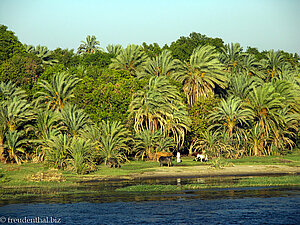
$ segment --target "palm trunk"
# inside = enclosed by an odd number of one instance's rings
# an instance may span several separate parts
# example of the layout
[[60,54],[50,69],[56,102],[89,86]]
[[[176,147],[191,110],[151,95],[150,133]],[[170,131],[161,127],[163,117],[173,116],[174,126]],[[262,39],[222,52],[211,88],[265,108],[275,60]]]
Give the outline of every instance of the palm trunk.
[[255,156],[258,156],[258,147],[256,143],[253,148],[253,152]]
[[195,139],[193,139],[189,149],[189,155],[192,155],[193,151],[193,148],[192,148],[195,141]]
[[0,162],[5,162],[4,150],[3,143],[3,139],[4,138],[0,137]]

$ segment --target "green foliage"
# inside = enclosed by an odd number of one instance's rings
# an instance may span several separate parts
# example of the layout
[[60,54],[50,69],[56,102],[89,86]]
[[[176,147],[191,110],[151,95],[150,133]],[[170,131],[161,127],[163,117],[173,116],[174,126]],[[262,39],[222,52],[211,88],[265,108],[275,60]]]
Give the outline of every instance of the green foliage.
[[192,32],[189,36],[190,37],[181,37],[170,45],[170,50],[172,51],[174,58],[178,59],[182,61],[189,61],[192,54],[195,48],[199,46],[203,46],[208,44],[212,46],[216,47],[217,51],[221,51],[221,49],[223,46],[223,40],[219,38],[212,38],[206,37],[206,36],[199,33]]
[[250,76],[246,74],[237,74],[237,76],[232,76],[230,79],[229,86],[227,92],[227,93],[243,100],[247,100],[251,91],[253,91],[253,87],[254,88],[260,85],[263,81],[260,79],[259,78]]
[[[40,74],[38,82],[39,81],[44,80],[50,82],[53,78],[53,76],[57,73],[62,73],[66,71],[67,69],[64,65],[60,64],[55,64],[55,65],[47,67],[45,69],[41,75]],[[37,86],[39,85],[36,85],[35,89],[37,89]]]
[[58,113],[53,111],[49,111],[48,110],[44,111],[39,111],[36,116],[35,123],[29,125],[29,129],[33,130],[34,133],[37,139],[32,141],[39,144],[40,145],[36,148],[34,160],[38,162],[43,161],[44,161],[45,153],[44,149],[46,145],[47,140],[48,140],[55,136],[59,135],[59,134],[62,129],[61,119]]
[[246,50],[246,53],[254,55],[256,59],[256,60],[260,61],[259,60],[266,58],[266,56],[265,52],[259,52],[257,48],[248,46]]
[[148,57],[153,58],[161,54],[163,50],[157,43],[149,44],[149,45],[144,42],[143,41],[142,46],[144,51],[147,55]]
[[[44,158],[59,168],[64,168],[70,162],[78,173],[84,173],[93,162],[100,162],[97,152],[105,159],[110,156],[126,159],[130,154],[133,143],[128,147],[121,141],[121,137],[127,140],[128,129],[136,132],[136,153],[142,157],[156,151],[189,148],[190,152],[197,149],[202,150],[207,149],[212,156],[234,158],[246,155],[264,155],[285,154],[299,145],[300,80],[299,55],[273,50],[260,52],[255,48],[248,47],[245,53],[239,43],[224,45],[222,39],[207,37],[198,33],[192,33],[187,37],[181,37],[169,46],[161,47],[157,44],[128,45],[125,49],[120,45],[107,45],[108,54],[100,50],[99,43],[94,36],[88,36],[78,50],[79,55],[70,50],[58,48],[51,52],[46,46],[22,45],[14,34],[2,25],[0,31],[0,160],[20,163],[23,159],[32,158],[42,162]],[[96,151],[82,151],[87,142],[94,142]],[[110,139],[110,134],[115,133],[124,133],[116,139]],[[115,148],[109,141],[117,143],[122,149]],[[113,121],[121,121],[125,126]],[[189,139],[185,137],[190,130]],[[28,139],[27,143],[22,141]]]
[[208,115],[212,112],[214,107],[216,107],[219,102],[219,99],[215,98],[215,96],[214,95],[210,95],[206,97],[200,97],[196,103],[196,104],[191,107],[189,107],[189,115],[191,119],[191,134],[195,137],[200,137],[201,133],[205,132],[208,128],[209,126],[208,119]]
[[73,49],[70,50],[66,49],[56,48],[56,49],[52,51],[52,55],[51,55],[53,59],[58,61],[58,63],[63,65],[64,67],[69,68],[73,66],[77,66],[79,64],[80,56],[76,55],[75,54]]
[[0,62],[8,59],[19,53],[21,53],[25,50],[23,45],[22,44],[15,35],[14,32],[7,30],[7,27],[4,25],[0,25]]
[[[1,82],[0,85],[0,146],[0,161],[7,161],[7,154],[5,157],[5,152],[4,145],[10,147],[10,145],[7,145],[8,138],[12,137],[17,143],[19,137],[15,138],[21,133],[12,134],[12,133],[8,134],[8,132],[19,131],[21,132],[25,124],[33,119],[34,115],[31,109],[31,105],[25,100],[26,96],[25,91],[15,86],[16,85],[8,81],[7,83]],[[11,160],[15,159],[15,161],[19,163],[19,157],[14,153],[9,155]]]
[[39,60],[35,57],[30,55],[23,54],[23,55],[19,54],[15,54],[17,55],[14,55],[9,59],[3,62],[0,66],[0,80],[6,82],[10,81],[14,83],[19,86],[20,84],[26,90],[28,94],[31,94],[31,91],[34,86],[37,82],[40,75],[42,71],[42,69],[39,64],[40,64]]
[[98,51],[93,54],[89,54],[87,53],[83,54],[80,58],[80,65],[82,65],[86,67],[89,66],[97,66],[98,68],[105,67],[109,67],[107,66],[111,63],[111,59],[113,55],[109,53],[107,53],[100,51]]
[[17,87],[15,83],[11,82],[12,81],[4,82],[2,81],[0,84],[0,99],[3,100],[7,100],[15,98],[13,97],[18,97],[22,99],[26,98],[27,96],[25,91],[19,87]]
[[141,86],[140,82],[131,77],[128,72],[124,71],[115,71],[107,69],[97,69],[92,67],[87,69],[85,73],[82,77],[82,81],[77,87],[74,92],[75,96],[74,102],[81,108],[82,108],[89,114],[91,119],[96,123],[98,123],[102,120],[108,120],[112,121],[116,120],[125,121],[128,115],[127,110],[130,103],[131,97],[134,92]]
[[34,118],[34,111],[32,110],[32,106],[30,102],[29,103],[26,99],[22,99],[18,97],[14,97],[0,103],[2,104],[1,115],[4,119],[5,117],[6,124],[9,130],[11,131],[16,130],[20,128],[24,128],[24,124],[30,121]]

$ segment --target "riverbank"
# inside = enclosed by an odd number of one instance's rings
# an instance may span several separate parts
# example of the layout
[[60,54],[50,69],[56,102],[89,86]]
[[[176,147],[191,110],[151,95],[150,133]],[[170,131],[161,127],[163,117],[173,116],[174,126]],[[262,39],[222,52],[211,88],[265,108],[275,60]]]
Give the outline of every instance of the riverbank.
[[[0,164],[0,203],[4,204],[17,202],[25,199],[29,201],[33,198],[61,201],[61,199],[69,199],[71,195],[75,200],[79,196],[99,197],[99,190],[103,198],[103,191],[109,196],[114,195],[115,191],[128,193],[143,192],[161,192],[218,188],[257,187],[292,186],[300,186],[300,152],[296,152],[287,156],[255,157],[247,157],[240,159],[233,160],[225,159],[203,163],[193,161],[193,157],[182,157],[182,163],[173,162],[175,166],[169,167],[160,167],[158,162],[148,161],[132,161],[122,164],[122,168],[113,168],[103,165],[98,166],[97,170],[89,174],[83,175],[78,175],[70,168],[67,170],[59,170],[48,167],[45,163],[25,163],[21,165],[11,164]],[[186,183],[187,179],[190,183]]]
[[239,176],[254,176],[287,175],[296,175],[300,174],[300,152],[298,151],[292,154],[284,156],[256,157],[248,157],[232,160],[228,159],[216,160],[205,163],[195,162],[192,157],[183,157],[182,163],[173,162],[175,166],[169,167],[160,167],[158,162],[148,161],[132,161],[122,164],[122,168],[113,168],[103,165],[98,166],[97,170],[89,174],[83,175],[78,175],[70,169],[68,170],[56,170],[49,167],[44,163],[25,163],[21,165],[11,164],[0,164],[0,187],[8,188],[29,187],[43,187],[56,186],[54,187],[76,186],[85,183],[101,181],[133,180],[144,179],[181,178],[204,177]]

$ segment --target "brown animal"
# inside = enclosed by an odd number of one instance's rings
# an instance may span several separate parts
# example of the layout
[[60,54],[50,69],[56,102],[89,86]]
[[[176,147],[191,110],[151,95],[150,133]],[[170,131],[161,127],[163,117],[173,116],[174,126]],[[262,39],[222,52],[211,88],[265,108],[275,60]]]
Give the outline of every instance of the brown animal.
[[168,152],[157,152],[154,156],[153,160],[157,160],[158,161],[160,157],[171,157],[174,155],[172,153]]
[[203,154],[202,150],[201,152],[194,152],[190,155],[196,157],[197,157],[198,154],[201,155]]
[[162,156],[158,158],[160,159],[158,160],[160,164],[160,166],[163,166],[165,163],[168,167],[173,166],[172,162],[172,158],[169,156],[166,157]]

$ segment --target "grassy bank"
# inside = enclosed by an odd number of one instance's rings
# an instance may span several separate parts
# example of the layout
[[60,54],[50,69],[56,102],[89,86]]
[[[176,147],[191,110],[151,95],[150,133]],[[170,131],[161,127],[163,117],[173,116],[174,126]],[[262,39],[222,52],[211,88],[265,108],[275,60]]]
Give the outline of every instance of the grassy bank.
[[283,176],[275,177],[263,176],[261,177],[253,177],[234,179],[228,179],[222,182],[223,181],[218,180],[218,182],[208,181],[203,180],[199,182],[190,184],[180,185],[149,185],[145,184],[141,185],[135,185],[117,189],[117,191],[136,192],[166,192],[170,191],[191,190],[201,189],[216,188],[228,188],[251,187],[256,187],[261,186],[265,187],[272,186],[300,186],[300,176]]
[[[127,179],[132,179],[136,176],[143,177],[144,174],[156,174],[162,172],[162,171],[167,175],[173,172],[178,176],[182,173],[189,171],[192,173],[197,169],[199,171],[203,171],[207,170],[212,172],[217,171],[219,175],[222,174],[221,168],[232,167],[233,174],[238,166],[248,165],[254,169],[260,165],[287,166],[294,168],[300,167],[300,151],[284,156],[254,157],[247,157],[240,159],[223,159],[215,161],[210,161],[206,163],[201,163],[193,161],[193,157],[182,157],[183,162],[179,164],[174,163],[174,167],[160,167],[158,162],[148,161],[131,161],[123,164],[121,168],[113,168],[103,165],[98,166],[96,171],[85,175],[78,175],[73,171],[56,170],[49,167],[44,163],[23,163],[22,165],[12,164],[0,164],[0,187],[10,188],[27,187],[47,187],[51,186],[56,187],[66,187],[79,185],[79,182],[93,180],[97,180],[116,179],[120,178]],[[275,182],[275,180],[271,180],[270,182]]]

